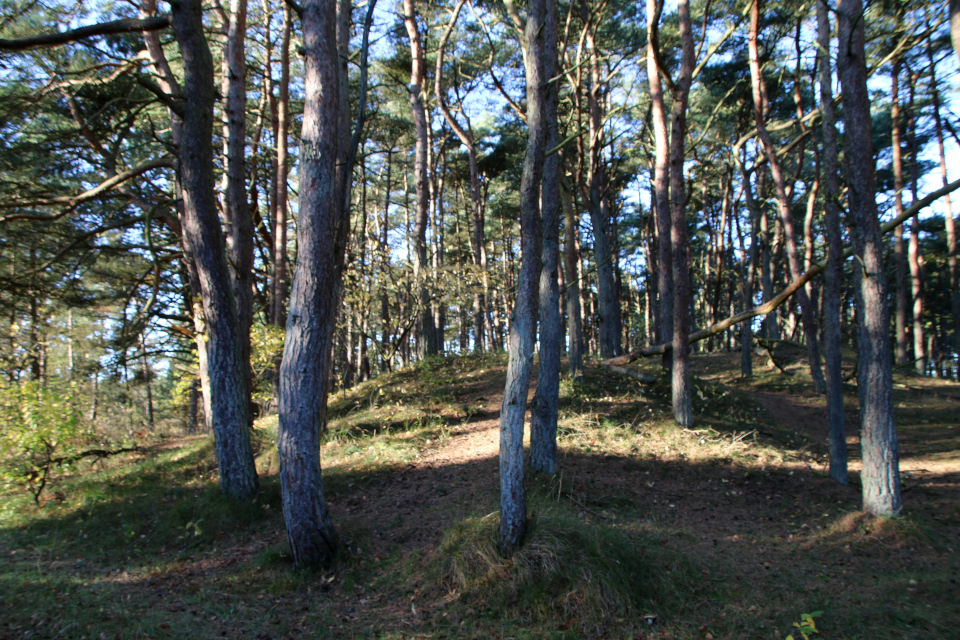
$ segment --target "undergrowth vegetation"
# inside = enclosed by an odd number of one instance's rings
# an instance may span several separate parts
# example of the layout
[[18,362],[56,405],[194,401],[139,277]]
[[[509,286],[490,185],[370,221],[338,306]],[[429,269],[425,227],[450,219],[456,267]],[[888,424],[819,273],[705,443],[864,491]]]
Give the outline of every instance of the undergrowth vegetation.
[[701,358],[694,381],[697,428],[680,430],[670,421],[668,380],[645,384],[593,368],[581,382],[563,381],[559,439],[561,472],[555,477],[527,475],[529,530],[523,548],[508,561],[497,554],[497,417],[505,362],[501,356],[434,359],[368,382],[333,397],[323,443],[324,488],[341,536],[337,565],[325,572],[301,572],[291,566],[285,542],[277,476],[276,415],[262,418],[255,431],[262,488],[252,503],[240,504],[219,494],[211,440],[204,435],[165,441],[59,475],[38,506],[24,490],[10,487],[0,502],[0,638],[149,638],[213,637],[524,638],[776,638],[799,633],[793,623],[814,611],[819,638],[947,638],[959,624],[956,543],[958,498],[948,485],[958,452],[946,419],[955,387],[938,386],[930,415],[921,410],[931,397],[907,388],[897,398],[908,450],[925,435],[942,434],[920,452],[936,474],[906,471],[908,515],[898,520],[874,520],[858,512],[859,486],[838,487],[826,479],[815,431],[793,428],[766,398],[789,401],[759,380],[739,381],[734,359]]

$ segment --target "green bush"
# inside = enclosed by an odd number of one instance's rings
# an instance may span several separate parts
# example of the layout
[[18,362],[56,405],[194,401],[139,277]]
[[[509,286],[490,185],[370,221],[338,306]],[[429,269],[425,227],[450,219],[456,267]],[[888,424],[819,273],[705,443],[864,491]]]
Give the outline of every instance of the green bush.
[[6,490],[25,484],[37,500],[48,480],[53,464],[61,466],[90,439],[82,432],[79,411],[76,406],[74,390],[71,385],[63,389],[52,386],[42,386],[33,380],[14,384],[0,384],[0,478]]

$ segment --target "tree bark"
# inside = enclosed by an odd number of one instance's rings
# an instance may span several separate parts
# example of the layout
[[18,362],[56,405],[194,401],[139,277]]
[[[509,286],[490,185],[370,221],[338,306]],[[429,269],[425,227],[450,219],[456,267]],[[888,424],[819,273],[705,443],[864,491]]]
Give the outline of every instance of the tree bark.
[[684,178],[684,149],[686,134],[686,114],[695,61],[695,56],[689,0],[679,0],[678,7],[681,44],[681,66],[675,85],[671,129],[670,153],[671,239],[674,303],[672,382],[672,402],[674,418],[678,425],[690,428],[693,424],[692,397],[689,366],[690,342],[689,343],[691,290],[689,266],[689,245],[685,206],[686,202]]
[[[920,228],[919,215],[913,218],[908,248],[908,261],[912,294],[914,363],[915,372],[921,376],[926,374],[927,357],[924,333],[924,302],[922,257],[920,253],[919,242]],[[913,203],[918,200],[918,180],[919,168],[918,147],[916,137],[915,76],[908,70],[909,93],[910,91],[908,117],[909,145],[911,160],[911,186]]]
[[203,32],[201,4],[198,0],[185,0],[174,4],[172,17],[174,33],[180,47],[184,71],[184,114],[180,158],[180,181],[183,193],[183,231],[185,248],[195,263],[202,296],[203,313],[207,330],[206,355],[209,369],[210,413],[223,492],[242,500],[248,499],[257,491],[258,483],[249,436],[249,420],[243,373],[240,338],[238,334],[235,303],[231,295],[230,279],[214,193],[213,160],[213,128],[214,78],[212,57]]
[[227,248],[235,303],[244,375],[244,392],[249,400],[252,383],[252,371],[250,367],[250,333],[252,322],[253,221],[246,193],[245,143],[246,139],[246,71],[245,48],[247,1],[243,0],[231,0],[224,59],[225,75],[223,79],[223,92],[226,96],[224,125],[226,160],[226,188],[223,193]]
[[413,0],[403,0],[404,22],[409,37],[412,62],[410,82],[408,86],[409,100],[414,119],[416,146],[414,170],[414,178],[417,201],[414,236],[413,265],[414,277],[417,283],[418,313],[417,352],[420,359],[437,354],[438,349],[428,281],[428,270],[426,232],[429,220],[428,127],[422,95],[425,72],[425,59]]
[[272,291],[272,308],[271,319],[274,325],[285,326],[287,317],[286,308],[288,271],[287,242],[288,180],[289,93],[290,75],[290,44],[292,24],[292,12],[288,4],[284,3],[283,12],[283,32],[280,50],[281,75],[278,89],[276,143],[277,152],[274,203],[274,248],[275,262],[273,270]]
[[538,303],[538,282],[541,271],[541,252],[542,248],[540,198],[546,136],[545,99],[546,84],[544,58],[546,3],[554,0],[530,0],[522,42],[526,76],[528,138],[522,173],[520,193],[521,217],[521,266],[517,286],[516,302],[509,326],[508,361],[506,382],[501,411],[500,426],[500,480],[501,486],[499,540],[501,554],[510,557],[522,543],[526,527],[526,498],[524,485],[523,434],[528,392],[534,354]]
[[564,214],[565,235],[564,240],[564,277],[566,281],[566,305],[569,343],[568,352],[568,371],[572,378],[577,379],[583,375],[583,349],[582,314],[580,284],[578,273],[579,262],[577,245],[578,223],[572,200],[572,188],[568,183],[561,167],[561,202]]
[[825,231],[827,246],[827,259],[823,297],[825,368],[828,422],[830,445],[830,477],[843,485],[848,484],[846,434],[843,393],[841,337],[841,307],[843,251],[841,213],[838,201],[840,194],[835,105],[832,91],[831,46],[831,29],[828,10],[824,3],[818,3],[817,7],[821,109],[823,119],[822,176],[824,187]]
[[278,441],[284,518],[293,561],[300,566],[322,566],[331,563],[337,547],[337,538],[324,497],[320,464],[320,436],[325,423],[327,403],[326,375],[329,369],[346,239],[342,222],[344,207],[337,163],[343,152],[341,89],[338,37],[338,0],[306,0],[302,19],[305,69],[305,102],[301,142],[300,215],[298,229],[298,259],[292,287],[280,379]]
[[[559,304],[560,294],[558,280],[560,212],[560,175],[561,159],[559,153],[555,152],[544,158],[543,177],[541,192],[542,236],[542,264],[539,279],[539,364],[537,385],[531,408],[530,465],[535,470],[554,475],[557,467],[557,424],[559,404],[560,358],[563,334]],[[548,0],[543,31],[543,81],[556,77],[558,72],[557,48],[558,34],[557,2]],[[546,86],[544,102],[545,149],[555,149],[560,143],[557,113],[558,105],[558,82],[553,82]]]
[[880,228],[875,198],[875,168],[864,43],[865,35],[862,0],[838,0],[836,7],[838,18],[838,70],[842,88],[841,97],[845,115],[845,137],[858,143],[845,146],[849,186],[849,207],[853,220],[853,240],[858,263],[858,371],[863,469],[861,474],[864,509],[874,515],[896,516],[902,510],[897,438],[893,412],[891,359],[889,339],[889,323]]
[[[649,36],[647,46],[647,71],[650,88],[651,112],[655,142],[654,191],[653,202],[656,220],[657,240],[657,287],[659,296],[658,315],[659,321],[655,341],[659,343],[671,340],[673,333],[673,293],[670,204],[669,199],[670,170],[669,159],[669,144],[665,104],[657,62],[659,21],[663,6],[662,0],[647,0],[647,23]],[[672,362],[672,356],[663,360],[665,367]]]

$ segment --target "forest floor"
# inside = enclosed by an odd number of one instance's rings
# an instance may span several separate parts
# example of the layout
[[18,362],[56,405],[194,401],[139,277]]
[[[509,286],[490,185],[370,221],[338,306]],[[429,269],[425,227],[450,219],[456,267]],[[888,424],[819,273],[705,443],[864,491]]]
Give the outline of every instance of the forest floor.
[[[558,476],[527,475],[529,530],[523,549],[509,561],[499,558],[495,544],[498,503],[498,416],[505,372],[503,356],[440,358],[372,380],[331,398],[331,419],[322,452],[325,491],[341,538],[337,565],[323,572],[295,571],[288,559],[281,511],[275,447],[276,417],[258,423],[260,491],[254,503],[241,505],[219,495],[209,436],[167,438],[140,454],[61,477],[38,507],[23,492],[0,495],[0,638],[698,638],[774,639],[800,635],[793,624],[816,611],[817,638],[959,638],[960,630],[960,384],[897,374],[894,388],[906,514],[898,519],[874,519],[861,513],[855,385],[846,389],[851,485],[839,486],[826,476],[825,402],[814,394],[799,358],[778,372],[755,360],[755,377],[739,378],[739,353],[719,353],[694,357],[696,427],[682,430],[670,421],[668,380],[645,384],[589,367],[583,382],[562,382]],[[640,368],[656,375],[653,362]]]

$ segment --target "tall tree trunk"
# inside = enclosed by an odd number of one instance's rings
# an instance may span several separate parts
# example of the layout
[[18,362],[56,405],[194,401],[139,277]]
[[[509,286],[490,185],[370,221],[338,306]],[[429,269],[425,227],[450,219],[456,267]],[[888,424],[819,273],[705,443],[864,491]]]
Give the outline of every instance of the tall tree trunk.
[[292,558],[298,566],[328,565],[336,551],[337,539],[323,493],[319,453],[321,432],[325,423],[327,394],[325,380],[330,362],[346,240],[342,225],[343,197],[336,163],[342,152],[339,49],[337,35],[339,21],[337,0],[307,0],[303,8],[303,34],[305,69],[304,119],[301,137],[300,214],[298,229],[298,259],[291,292],[280,380],[278,441],[284,515]]
[[679,0],[678,9],[681,43],[681,66],[675,85],[671,129],[670,153],[671,237],[674,302],[674,311],[672,377],[672,402],[674,419],[680,426],[689,427],[693,425],[692,394],[690,380],[689,362],[690,346],[689,341],[690,323],[691,287],[689,267],[689,245],[685,206],[686,202],[684,178],[684,150],[686,134],[686,114],[695,61],[695,56],[689,0]]
[[546,3],[554,0],[529,0],[523,39],[523,49],[526,77],[528,141],[524,159],[520,192],[521,218],[521,266],[517,287],[516,301],[509,328],[508,365],[500,419],[500,481],[501,485],[499,537],[500,550],[506,556],[512,555],[522,543],[526,527],[526,499],[524,483],[523,437],[525,415],[535,344],[542,242],[541,231],[540,194],[543,171],[546,132],[545,103],[546,84],[544,54]]
[[[758,40],[760,0],[753,0],[749,42],[749,61],[752,82],[755,118],[758,136],[766,153],[770,170],[774,180],[779,208],[779,218],[783,226],[790,276],[791,280],[795,280],[803,274],[803,268],[798,249],[790,204],[785,181],[777,154],[764,122],[765,85],[759,63],[758,48]],[[803,325],[814,386],[818,393],[824,393],[826,389],[820,361],[816,316],[806,289],[797,290],[796,296],[801,308]]]
[[215,200],[213,168],[213,126],[214,78],[212,57],[203,32],[201,4],[198,0],[184,0],[173,5],[172,15],[173,31],[180,47],[184,72],[184,116],[179,158],[180,178],[183,194],[183,238],[186,251],[195,264],[202,296],[203,314],[207,330],[206,353],[209,374],[210,412],[220,475],[222,491],[241,500],[249,499],[257,491],[258,483],[249,436],[249,420],[240,337],[237,329],[236,308],[231,293],[230,277]]
[[289,4],[283,3],[283,32],[280,51],[281,57],[281,75],[278,89],[277,108],[277,130],[276,137],[277,157],[274,202],[275,213],[274,220],[274,248],[275,262],[273,272],[272,318],[273,325],[286,326],[287,282],[288,278],[287,259],[288,165],[290,54],[290,44],[292,24],[292,13]]
[[[655,340],[658,344],[672,339],[674,315],[671,234],[669,191],[670,180],[669,147],[666,112],[660,74],[656,60],[660,53],[658,39],[659,21],[663,6],[662,0],[647,0],[647,24],[649,36],[647,46],[647,70],[650,92],[653,128],[655,140],[654,192],[653,202],[656,220],[657,240],[657,288],[659,295],[658,315],[659,321]],[[672,357],[664,353],[663,362],[665,367],[672,363]]]
[[418,358],[423,358],[437,354],[438,350],[429,288],[426,234],[429,218],[428,129],[426,114],[422,98],[425,69],[425,59],[413,0],[403,0],[404,22],[409,37],[412,62],[409,90],[409,99],[415,126],[416,149],[414,168],[414,178],[417,201],[414,236],[413,261],[414,277],[417,283],[418,315],[417,348]]
[[[537,386],[531,409],[530,443],[530,464],[534,470],[554,474],[557,466],[557,424],[559,404],[560,358],[563,334],[559,303],[560,294],[558,279],[560,211],[560,176],[561,158],[555,150],[543,160],[543,179],[541,191],[542,235],[542,264],[539,279],[539,318],[540,322],[539,345],[539,364]],[[558,30],[557,2],[548,0],[543,31],[543,80],[548,80],[557,76],[558,70],[557,50]],[[558,103],[558,81],[546,86],[544,102],[545,149],[554,150],[560,143],[557,113]]]
[[829,53],[831,40],[831,30],[828,10],[825,4],[819,2],[817,6],[821,108],[823,123],[822,177],[824,186],[825,214],[825,231],[827,246],[827,263],[823,296],[825,369],[827,396],[827,408],[830,444],[830,476],[843,486],[848,483],[846,433],[843,397],[841,334],[841,303],[843,271],[843,246],[840,208],[838,202],[840,192],[835,107],[832,89],[832,72]]
[[849,184],[849,208],[852,215],[854,248],[858,261],[857,313],[858,331],[858,371],[863,469],[861,474],[864,510],[876,515],[897,516],[901,510],[901,496],[898,446],[893,414],[892,381],[886,282],[883,267],[883,251],[875,195],[876,191],[869,95],[867,89],[867,70],[864,47],[865,32],[862,0],[839,0],[836,5],[838,20],[838,73],[842,87],[841,97],[844,110],[846,139],[858,142],[846,146],[847,173]]
[[224,59],[225,75],[222,89],[226,97],[224,130],[226,153],[226,188],[223,195],[227,234],[226,238],[236,311],[237,328],[241,346],[245,389],[249,404],[252,385],[252,371],[250,367],[250,336],[253,308],[253,223],[246,192],[245,142],[246,138],[246,73],[245,46],[247,0],[231,0]]

